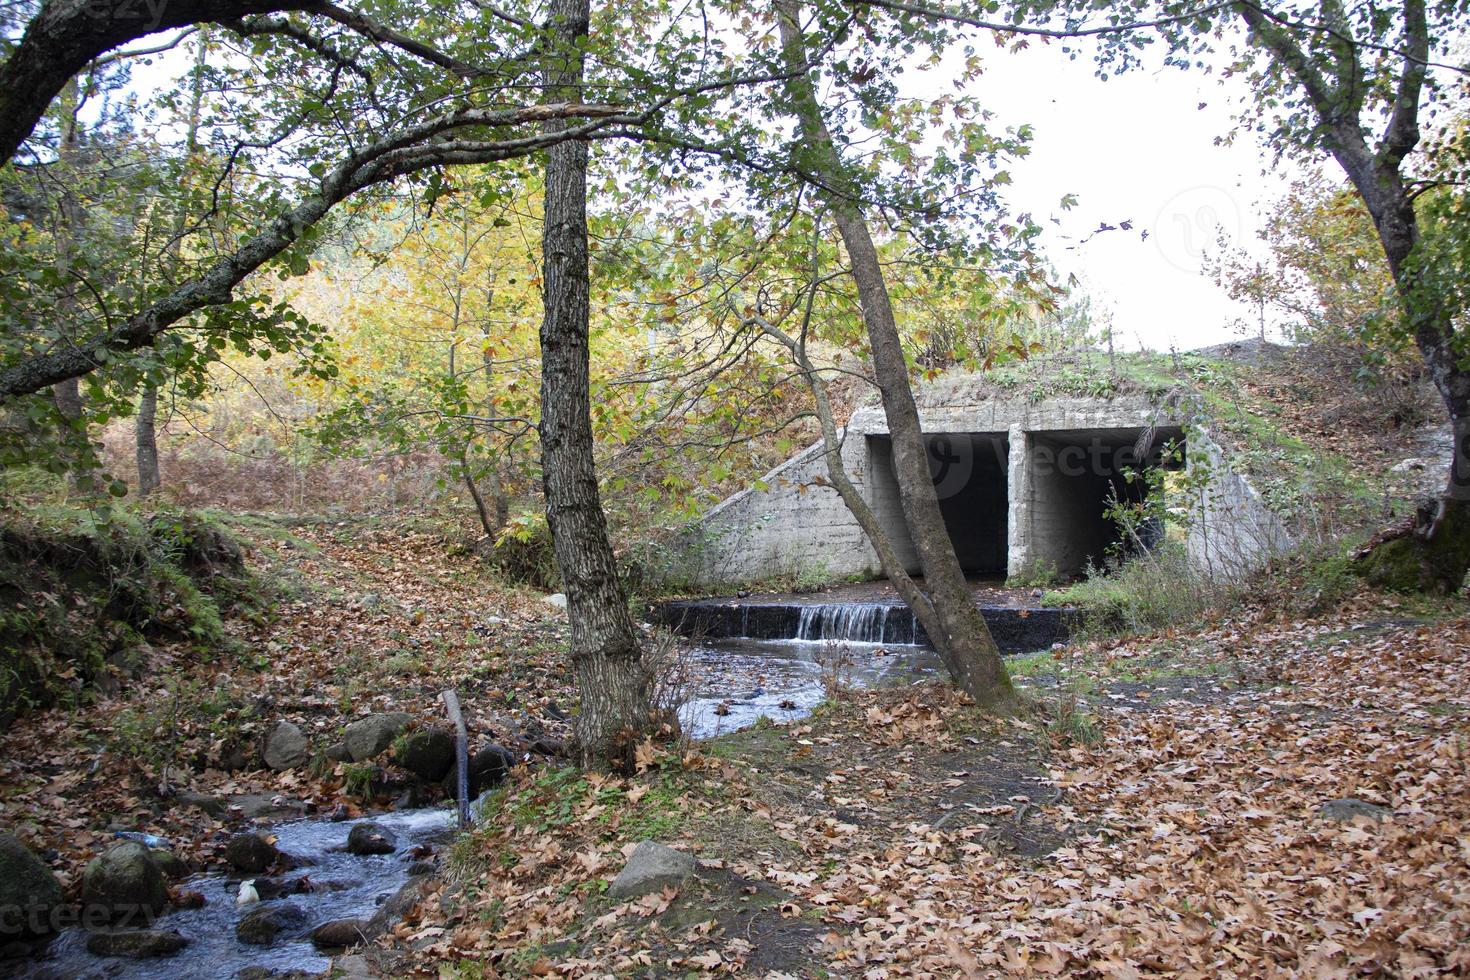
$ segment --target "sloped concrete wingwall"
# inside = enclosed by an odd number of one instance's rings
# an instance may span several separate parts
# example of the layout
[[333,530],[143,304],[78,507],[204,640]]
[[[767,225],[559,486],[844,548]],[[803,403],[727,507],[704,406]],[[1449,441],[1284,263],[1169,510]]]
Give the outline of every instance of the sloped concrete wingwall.
[[1262,566],[1267,560],[1291,546],[1294,538],[1283,520],[1266,505],[1258,490],[1243,476],[1231,469],[1227,454],[1206,431],[1195,430],[1190,434],[1188,450],[1192,466],[1205,469],[1209,477],[1193,500],[1194,510],[1188,517],[1188,549],[1192,564],[1212,577],[1220,579],[1241,579]]
[[[1099,546],[1100,493],[1108,478],[1090,453],[1129,446],[1141,433],[1184,432],[1178,413],[1139,396],[1042,400],[967,398],[962,389],[921,395],[921,421],[931,440],[931,466],[941,498],[982,467],[995,484],[998,461],[1005,500],[992,493],[993,506],[1005,510],[1002,524],[993,513],[984,514],[987,526],[1004,528],[1005,572],[1016,576],[1037,565],[1078,573]],[[686,580],[711,586],[751,584],[782,577],[818,582],[881,574],[876,554],[838,495],[827,483],[826,457],[819,442],[800,452],[762,478],[763,486],[744,491],[715,506],[674,548],[674,571]],[[1191,427],[1186,459],[1206,463],[1209,479],[1199,497],[1199,528],[1188,537],[1191,561],[1214,574],[1235,576],[1290,543],[1290,535],[1246,481],[1232,470],[1216,442]],[[885,450],[886,420],[878,407],[858,411],[843,432],[841,455],[850,477],[869,502],[912,571],[914,559]],[[1058,453],[1070,446],[1083,454],[1083,469],[1069,476],[1057,472]],[[975,452],[1000,452],[1005,458],[980,467],[962,451],[967,445]]]

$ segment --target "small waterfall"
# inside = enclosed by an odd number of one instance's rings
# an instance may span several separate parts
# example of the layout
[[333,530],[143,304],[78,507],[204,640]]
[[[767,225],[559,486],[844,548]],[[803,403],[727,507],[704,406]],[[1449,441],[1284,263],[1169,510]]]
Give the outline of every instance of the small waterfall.
[[[900,601],[874,602],[813,602],[803,596],[746,596],[735,599],[674,600],[657,606],[653,616],[676,633],[699,640],[728,640],[820,642],[826,641],[888,646],[929,646],[929,639],[911,610]],[[981,611],[1001,652],[1008,653],[1037,651],[1067,640],[1081,619],[1078,610],[1036,607],[982,606]]]
[[915,631],[912,612],[903,606],[874,603],[838,603],[806,605],[801,606],[794,639],[809,641],[840,641],[877,644],[890,643],[912,644]]

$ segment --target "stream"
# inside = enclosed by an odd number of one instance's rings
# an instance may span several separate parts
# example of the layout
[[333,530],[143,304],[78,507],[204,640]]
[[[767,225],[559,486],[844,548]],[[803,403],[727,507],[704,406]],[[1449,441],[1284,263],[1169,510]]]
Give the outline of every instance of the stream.
[[[21,977],[75,980],[166,980],[177,977],[230,978],[249,966],[282,972],[323,973],[332,959],[311,944],[307,933],[321,923],[348,917],[367,917],[409,879],[410,851],[421,844],[440,845],[453,834],[454,811],[447,807],[384,813],[354,821],[298,820],[274,826],[277,847],[302,865],[280,878],[308,877],[312,890],[286,898],[307,912],[306,924],[265,947],[245,943],[236,938],[236,925],[254,906],[235,905],[241,876],[198,875],[181,884],[182,888],[202,893],[206,901],[202,908],[169,912],[154,927],[179,932],[190,941],[182,951],[164,958],[136,960],[98,957],[86,950],[87,934],[80,928],[67,929],[52,943],[45,958],[19,966]],[[906,685],[943,672],[937,652],[915,637],[909,614],[882,604],[841,604],[794,609],[784,626],[789,638],[754,638],[739,635],[685,642],[680,656],[687,696],[679,712],[685,733],[694,739],[707,739],[753,725],[763,716],[781,724],[806,716],[836,687],[870,687]],[[379,856],[351,855],[343,848],[353,825],[369,819],[391,830],[399,839],[396,853]]]
[[191,941],[181,952],[163,958],[139,960],[101,958],[86,951],[86,932],[79,928],[68,929],[51,944],[48,957],[24,967],[19,976],[41,978],[145,980],[172,980],[179,977],[232,978],[243,968],[258,966],[278,971],[325,972],[330,965],[330,957],[315,949],[305,934],[316,925],[339,918],[371,915],[378,905],[408,881],[409,851],[419,844],[437,844],[447,840],[454,825],[454,812],[449,807],[378,814],[368,819],[396,833],[399,847],[394,854],[359,857],[342,849],[355,821],[298,820],[273,827],[277,847],[304,865],[281,878],[309,877],[313,891],[277,901],[292,901],[308,912],[307,926],[264,947],[237,940],[235,926],[253,906],[236,907],[240,877],[201,875],[189,879],[183,887],[203,893],[207,902],[202,908],[172,912],[159,919],[155,928],[177,930]]
[[905,685],[934,675],[943,668],[936,652],[928,646],[897,645],[831,640],[766,640],[734,639],[704,642],[685,651],[694,694],[680,709],[680,723],[687,736],[703,740],[753,725],[762,715],[780,724],[804,717],[825,699],[832,684],[857,688]]

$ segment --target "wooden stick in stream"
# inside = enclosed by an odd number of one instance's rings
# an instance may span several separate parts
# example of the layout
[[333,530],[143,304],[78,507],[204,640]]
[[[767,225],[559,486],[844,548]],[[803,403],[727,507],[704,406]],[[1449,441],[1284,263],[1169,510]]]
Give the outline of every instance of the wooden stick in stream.
[[469,822],[467,731],[456,692],[451,688],[440,693],[446,712],[456,729],[458,822],[461,830],[467,829]]

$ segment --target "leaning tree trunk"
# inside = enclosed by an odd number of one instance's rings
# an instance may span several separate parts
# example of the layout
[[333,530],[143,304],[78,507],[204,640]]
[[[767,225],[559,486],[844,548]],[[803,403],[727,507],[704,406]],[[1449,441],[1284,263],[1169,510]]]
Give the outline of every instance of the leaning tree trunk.
[[[571,139],[548,150],[544,195],[543,265],[544,269],[544,313],[541,331],[543,484],[554,552],[564,585],[571,628],[571,653],[581,697],[575,733],[583,766],[630,770],[636,746],[650,723],[650,694],[638,640],[616,569],[595,475],[589,389],[589,281],[586,206],[587,143]],[[548,100],[579,100],[584,60],[578,43],[589,33],[589,0],[551,0],[551,32],[557,43],[545,73]]]
[[[882,570],[903,600],[911,609],[927,635],[942,635],[944,627],[929,597],[913,579],[900,559],[889,535],[848,473],[841,456],[842,442],[838,434],[835,417],[821,372],[811,361],[806,348],[804,329],[799,340],[762,318],[756,317],[747,320],[787,347],[808,385],[819,422],[823,441],[824,459],[830,481],[875,550]],[[815,283],[816,271],[814,266],[812,273]]]
[[846,185],[841,162],[811,81],[797,0],[775,0],[788,79],[785,85],[812,160],[811,166],[824,185],[822,196],[831,210],[847,251],[872,352],[874,370],[892,439],[895,476],[905,521],[915,548],[939,633],[929,635],[955,683],[982,705],[1003,707],[1015,696],[996,645],[967,585],[943,519],[928,462],[927,448],[912,390],[896,321],[873,240],[858,202],[832,190]]

